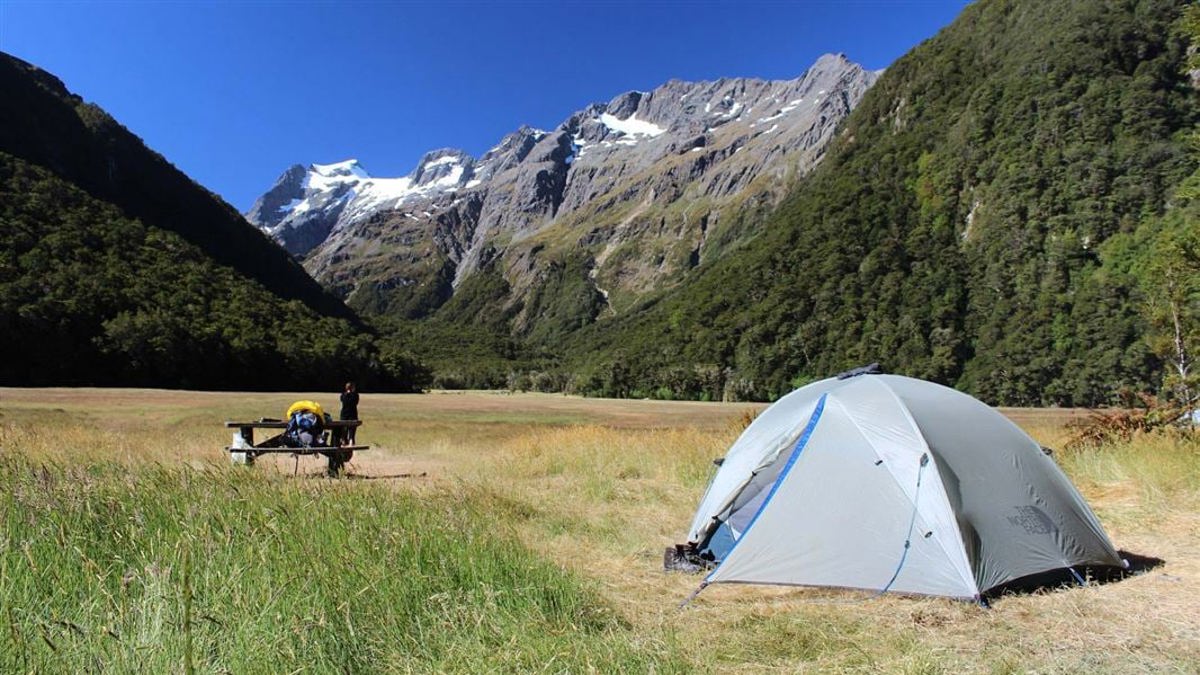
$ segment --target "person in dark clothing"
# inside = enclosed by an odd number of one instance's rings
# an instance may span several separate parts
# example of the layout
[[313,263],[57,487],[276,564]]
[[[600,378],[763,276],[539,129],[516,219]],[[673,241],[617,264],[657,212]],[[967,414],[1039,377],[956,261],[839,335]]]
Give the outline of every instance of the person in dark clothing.
[[[347,382],[343,391],[340,396],[341,405],[339,420],[358,420],[358,411],[359,395],[353,382]],[[354,445],[356,438],[356,427],[351,427],[343,430],[342,440],[343,444],[350,445]]]

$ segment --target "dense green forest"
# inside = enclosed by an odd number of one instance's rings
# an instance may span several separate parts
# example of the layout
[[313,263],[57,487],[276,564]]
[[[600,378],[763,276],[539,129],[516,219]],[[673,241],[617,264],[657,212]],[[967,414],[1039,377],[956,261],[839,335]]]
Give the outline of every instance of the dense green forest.
[[[1197,213],[1181,190],[1197,167],[1197,92],[1189,82],[1180,1],[1044,3],[995,0],[971,4],[953,24],[891,65],[849,118],[826,158],[741,249],[694,274],[681,288],[574,334],[549,336],[543,344],[564,342],[574,390],[597,395],[772,399],[803,383],[864,362],[879,361],[889,370],[954,385],[997,405],[1097,405],[1112,401],[1121,389],[1157,390],[1165,383],[1175,332],[1170,313],[1192,318],[1191,348],[1198,302],[1194,262]],[[1178,282],[1170,290],[1164,285],[1164,268],[1173,265]]]
[[393,343],[384,344],[346,319],[323,316],[297,300],[284,300],[230,268],[216,264],[199,249],[176,234],[142,224],[47,171],[0,152],[0,333],[5,336],[6,357],[0,364],[0,383],[11,385],[107,385],[199,388],[266,389],[335,388],[348,377],[357,377],[373,388],[407,390],[427,384],[428,374]]
[[101,109],[70,93],[56,77],[9,55],[0,54],[0,151],[47,169],[101,201],[117,206],[125,215],[151,226],[175,233],[220,264],[234,268],[282,298],[299,300],[322,314],[358,321],[357,316],[335,297],[322,289],[288,254],[247,223],[234,208],[190,179]]

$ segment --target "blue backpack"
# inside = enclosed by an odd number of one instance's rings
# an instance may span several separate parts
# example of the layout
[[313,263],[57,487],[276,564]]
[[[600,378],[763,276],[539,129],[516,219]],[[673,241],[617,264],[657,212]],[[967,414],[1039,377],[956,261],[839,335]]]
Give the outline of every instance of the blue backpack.
[[320,444],[322,431],[324,426],[320,416],[310,411],[297,411],[290,418],[285,432],[285,436],[292,447],[309,447]]

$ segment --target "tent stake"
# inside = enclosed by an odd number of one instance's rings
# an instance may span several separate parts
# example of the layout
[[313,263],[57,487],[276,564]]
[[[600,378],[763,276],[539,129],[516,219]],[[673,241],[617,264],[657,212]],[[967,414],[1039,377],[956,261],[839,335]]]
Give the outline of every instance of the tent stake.
[[700,584],[698,588],[694,591],[679,605],[678,609],[681,610],[685,609],[709,584],[706,580]]

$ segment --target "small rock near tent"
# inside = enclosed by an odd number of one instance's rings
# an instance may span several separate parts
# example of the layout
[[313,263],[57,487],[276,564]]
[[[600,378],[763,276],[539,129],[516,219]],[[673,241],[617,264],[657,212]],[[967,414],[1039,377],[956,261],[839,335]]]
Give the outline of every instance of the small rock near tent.
[[734,443],[710,484],[690,527],[688,552],[714,566],[703,584],[734,582],[836,587],[979,599],[990,590],[1030,576],[1082,566],[1120,566],[1124,564],[1091,509],[1056,464],[1034,440],[996,410],[961,392],[925,381],[893,375],[861,374],[843,379],[827,379],[798,389],[766,409]]

